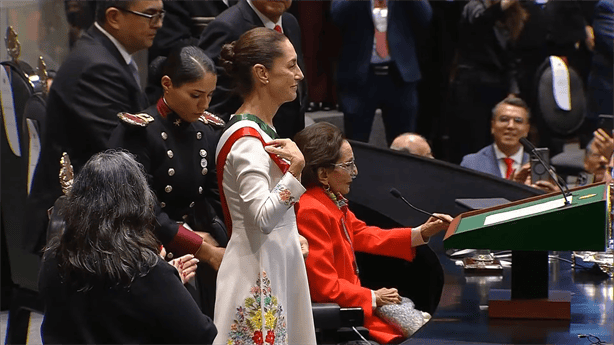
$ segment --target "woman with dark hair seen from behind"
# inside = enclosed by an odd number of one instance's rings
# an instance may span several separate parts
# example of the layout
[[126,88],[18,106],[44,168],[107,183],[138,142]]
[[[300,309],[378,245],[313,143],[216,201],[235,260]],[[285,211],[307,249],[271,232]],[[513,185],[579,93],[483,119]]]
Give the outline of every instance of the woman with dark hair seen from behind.
[[290,139],[279,139],[272,124],[273,118],[281,104],[294,100],[297,96],[297,84],[304,77],[297,63],[297,55],[290,41],[282,34],[266,28],[255,28],[245,33],[236,41],[225,45],[221,52],[220,60],[226,70],[236,82],[236,86],[244,101],[236,114],[232,115],[220,139],[216,153],[221,199],[231,236],[219,272],[214,321],[220,332],[214,344],[315,344],[315,332],[303,257],[306,253],[306,243],[301,241],[296,225],[296,218],[293,206],[305,190],[299,181],[304,163],[302,154]]
[[211,343],[217,332],[210,318],[204,315],[184,287],[176,269],[159,257],[159,245],[153,232],[155,217],[153,209],[155,198],[148,186],[141,166],[126,152],[107,151],[93,156],[84,166],[75,179],[65,207],[60,211],[66,222],[65,233],[52,239],[45,250],[39,278],[39,290],[45,305],[45,314],[41,329],[43,343]]
[[[297,216],[299,232],[309,241],[310,253],[306,262],[312,300],[319,303],[333,302],[343,307],[362,307],[365,315],[365,327],[369,329],[371,338],[383,344],[400,342],[430,319],[430,315],[416,310],[410,300],[400,296],[396,288],[382,288],[374,291],[361,285],[354,251],[393,257],[412,261],[415,255],[414,247],[427,243],[430,237],[447,228],[449,224],[431,216],[426,223],[414,228],[399,228],[387,230],[367,225],[356,217],[347,207],[348,201],[344,197],[349,191],[353,179],[359,174],[351,146],[337,127],[324,121],[312,125],[299,132],[294,138],[305,159],[305,167],[303,171],[303,183],[307,189],[301,198]],[[387,323],[377,315],[379,307],[402,303],[404,319]],[[450,215],[434,214],[451,222]]]
[[159,202],[154,206],[157,219],[156,234],[164,246],[167,259],[192,253],[200,261],[195,288],[188,284],[189,290],[208,316],[213,317],[216,273],[222,258],[227,240],[219,198],[214,157],[215,149],[224,121],[205,111],[209,105],[217,79],[213,63],[199,47],[183,46],[172,51],[167,58],[159,58],[151,69],[154,73],[149,77],[159,80],[163,90],[163,95],[156,104],[136,115],[124,113],[119,114],[121,121],[112,134],[109,146],[125,149],[136,155],[137,160],[144,166],[150,186],[155,193]]

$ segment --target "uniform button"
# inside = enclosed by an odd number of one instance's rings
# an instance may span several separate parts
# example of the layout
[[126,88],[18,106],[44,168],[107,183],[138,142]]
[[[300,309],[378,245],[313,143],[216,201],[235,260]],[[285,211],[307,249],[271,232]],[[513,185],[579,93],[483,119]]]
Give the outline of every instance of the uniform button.
[[164,202],[160,202],[161,209],[162,207],[163,209],[166,205],[166,203]]
[[172,190],[173,189],[171,185],[167,185],[165,188],[165,191],[166,193],[170,193]]
[[161,136],[163,140],[167,140],[168,136],[169,135],[165,132],[161,132]]
[[200,163],[202,168],[206,168],[208,164],[208,162],[206,158],[202,158]]
[[203,174],[201,175],[206,175],[208,173],[208,169],[207,168],[203,168],[201,172]]
[[167,259],[173,259],[174,256],[172,252],[169,252],[167,255]]
[[201,194],[203,193],[203,187],[201,186],[200,185],[198,190],[200,195]]
[[167,153],[168,156],[171,160],[174,156],[174,154],[172,150],[168,150]]
[[197,132],[196,137],[198,140],[202,139],[202,132]]
[[189,206],[191,208],[193,208],[195,204],[195,202],[191,202]]
[[174,176],[175,172],[175,169],[171,168],[169,168],[168,171],[168,175],[170,176]]
[[200,149],[200,156],[203,157],[207,157],[207,151],[204,149]]

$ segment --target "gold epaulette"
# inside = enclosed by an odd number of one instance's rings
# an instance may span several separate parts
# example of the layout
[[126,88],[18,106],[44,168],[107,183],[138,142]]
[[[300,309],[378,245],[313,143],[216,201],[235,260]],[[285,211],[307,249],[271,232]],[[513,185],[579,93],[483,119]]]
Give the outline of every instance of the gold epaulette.
[[151,115],[143,113],[136,114],[132,114],[125,112],[121,112],[116,115],[120,118],[120,120],[128,124],[135,126],[145,127],[155,120]]
[[204,114],[199,117],[199,120],[205,124],[209,124],[215,127],[220,127],[220,128],[225,126],[225,121],[219,117],[209,112],[205,111]]

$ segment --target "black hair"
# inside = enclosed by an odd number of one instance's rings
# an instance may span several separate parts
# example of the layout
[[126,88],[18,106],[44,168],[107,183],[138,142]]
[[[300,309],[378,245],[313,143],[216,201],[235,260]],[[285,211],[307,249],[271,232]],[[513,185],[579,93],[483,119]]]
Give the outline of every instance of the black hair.
[[492,119],[495,119],[497,109],[501,106],[505,104],[523,108],[527,113],[527,117],[530,121],[531,115],[530,109],[529,107],[525,101],[520,98],[513,95],[510,95],[495,105],[492,109]]
[[129,152],[109,150],[95,155],[88,160],[74,180],[65,205],[60,212],[66,223],[64,232],[51,240],[49,246],[45,250],[44,257],[55,256],[58,262],[60,273],[64,282],[80,291],[86,291],[96,287],[129,287],[134,279],[146,275],[159,259],[159,244],[153,232],[155,217],[153,209],[155,198],[147,183],[142,165],[140,165]]
[[151,80],[156,80],[160,82],[162,77],[166,75],[170,78],[175,87],[179,87],[186,83],[197,81],[204,77],[207,73],[211,73],[215,74],[215,67],[213,61],[207,56],[203,50],[195,46],[180,46],[171,50],[168,57],[160,56],[153,60],[149,67],[149,72]]
[[319,122],[305,128],[295,135],[293,139],[305,158],[305,166],[303,170],[301,180],[305,187],[320,186],[317,170],[321,168],[331,169],[337,162],[341,155],[340,150],[345,138],[340,129],[330,123],[324,122]]
[[106,23],[106,12],[108,8],[113,7],[121,9],[127,10],[133,2],[128,0],[113,1],[101,0],[97,0],[96,3],[95,17],[97,22],[101,25]]
[[282,56],[283,52],[281,48],[281,43],[289,38],[284,35],[276,31],[263,27],[258,27],[250,30],[241,35],[239,39],[230,43],[224,45],[220,53],[219,63],[232,78],[235,84],[237,92],[243,97],[253,89],[252,67],[257,64],[261,64],[270,70],[275,59]]

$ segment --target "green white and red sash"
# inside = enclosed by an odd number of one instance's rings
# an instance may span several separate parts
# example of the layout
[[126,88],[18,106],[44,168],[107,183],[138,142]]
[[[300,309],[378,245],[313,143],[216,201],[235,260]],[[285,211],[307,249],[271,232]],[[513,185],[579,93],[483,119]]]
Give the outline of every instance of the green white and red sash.
[[[277,140],[278,136],[277,133],[256,116],[249,114],[238,114],[232,116],[222,134],[217,147],[216,160],[216,164],[219,192],[229,238],[232,232],[232,223],[228,206],[223,189],[223,173],[227,157],[235,142],[242,137],[255,137],[261,141],[263,147],[268,145],[260,133],[257,128],[259,128],[272,138]],[[268,153],[273,161],[278,166],[282,173],[286,173],[290,165],[276,154]]]

